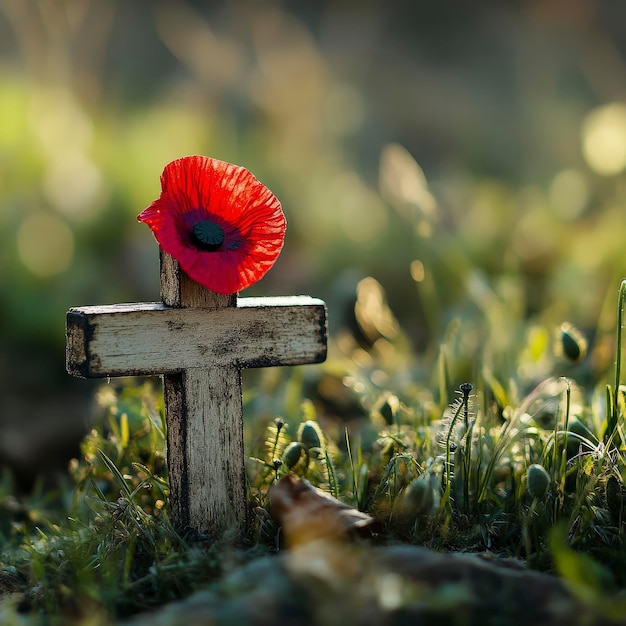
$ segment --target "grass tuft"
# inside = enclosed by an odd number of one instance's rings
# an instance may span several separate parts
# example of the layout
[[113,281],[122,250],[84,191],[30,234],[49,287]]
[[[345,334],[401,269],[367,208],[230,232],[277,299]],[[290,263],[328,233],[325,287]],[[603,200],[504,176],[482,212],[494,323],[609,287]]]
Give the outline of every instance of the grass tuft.
[[[517,377],[500,377],[491,365],[476,369],[473,380],[460,383],[455,390],[448,387],[458,371],[458,337],[430,357],[431,370],[407,350],[404,337],[398,345],[383,336],[367,347],[343,340],[327,365],[265,379],[260,374],[247,389],[246,407],[266,407],[248,418],[247,430],[249,494],[254,520],[247,545],[234,549],[227,537],[215,543],[200,535],[180,536],[168,519],[169,492],[165,449],[166,429],[160,384],[155,380],[102,385],[97,395],[98,409],[93,428],[82,444],[81,456],[71,462],[67,478],[52,491],[37,487],[27,496],[17,496],[11,477],[5,473],[0,483],[0,597],[11,598],[11,611],[43,616],[46,624],[78,623],[88,615],[103,623],[181,598],[256,555],[275,552],[280,546],[280,532],[269,512],[269,490],[283,475],[295,474],[346,503],[378,519],[373,542],[419,544],[442,550],[483,551],[524,559],[532,568],[557,572],[587,604],[597,603],[607,589],[626,589],[625,549],[626,451],[624,447],[624,390],[620,383],[620,357],[616,358],[612,386],[601,375],[590,385],[590,378],[547,374],[538,339],[531,351],[521,348]],[[619,326],[626,281],[619,287]],[[295,403],[295,388],[309,397]],[[441,379],[433,381],[427,372],[439,372]],[[530,375],[533,363],[542,376]]]

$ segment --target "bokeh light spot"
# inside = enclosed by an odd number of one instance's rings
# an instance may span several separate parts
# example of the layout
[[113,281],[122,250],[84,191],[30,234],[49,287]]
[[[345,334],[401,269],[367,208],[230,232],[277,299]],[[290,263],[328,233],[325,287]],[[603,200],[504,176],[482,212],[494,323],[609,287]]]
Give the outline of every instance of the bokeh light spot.
[[19,257],[26,268],[35,275],[41,278],[48,278],[61,273],[67,269],[72,259],[74,251],[74,237],[71,229],[58,216],[42,211],[38,211],[30,214],[26,217],[19,228],[17,235],[17,246]]
[[589,166],[599,174],[608,176],[618,174],[626,168],[626,105],[622,103],[613,103],[595,109],[588,114],[582,126],[582,146],[584,158]]
[[425,271],[424,264],[419,260],[413,260],[410,264],[410,274],[413,280],[419,283],[423,281],[425,277]]
[[67,217],[77,221],[89,221],[95,218],[105,205],[102,199],[102,192],[104,185],[100,171],[94,163],[82,154],[76,152],[63,159],[51,162],[43,181],[43,189],[47,199],[61,212]]
[[549,188],[549,197],[550,203],[555,214],[564,219],[569,220],[575,219],[581,215],[587,205],[589,198],[589,188],[586,180],[584,176],[580,171],[571,169],[565,169],[558,173],[554,178]]

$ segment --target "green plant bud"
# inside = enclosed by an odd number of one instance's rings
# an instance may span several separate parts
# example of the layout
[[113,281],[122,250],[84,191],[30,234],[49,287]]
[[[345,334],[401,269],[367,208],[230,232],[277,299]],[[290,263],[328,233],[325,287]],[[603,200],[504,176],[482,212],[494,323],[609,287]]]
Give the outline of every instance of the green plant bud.
[[313,448],[321,448],[322,444],[323,436],[318,424],[318,423],[312,420],[308,420],[301,424],[298,430],[297,439],[307,451]]
[[434,495],[432,487],[429,480],[422,474],[411,482],[405,490],[402,502],[402,513],[406,515],[416,516],[429,512],[434,502]]
[[461,384],[459,388],[462,393],[464,399],[467,399],[473,388],[472,384],[468,382],[465,382]]
[[298,442],[292,442],[285,450],[283,457],[285,464],[289,470],[296,466],[302,456],[304,449],[302,445]]
[[394,424],[400,403],[397,397],[387,392],[377,404],[376,411],[382,418],[387,425],[391,425]]
[[534,464],[529,467],[527,473],[527,489],[529,494],[534,498],[541,499],[547,495],[550,483],[550,478],[547,472],[543,466],[538,464]]
[[555,347],[555,351],[557,355],[566,359],[573,363],[577,363],[585,357],[587,352],[587,341],[580,331],[576,327],[570,323],[564,322],[560,327],[557,333]]

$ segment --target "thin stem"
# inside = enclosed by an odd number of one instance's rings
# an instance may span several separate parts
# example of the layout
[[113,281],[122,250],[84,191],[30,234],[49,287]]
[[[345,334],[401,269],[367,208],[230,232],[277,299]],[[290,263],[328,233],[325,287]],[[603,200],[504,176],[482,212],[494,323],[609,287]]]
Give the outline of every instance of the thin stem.
[[353,495],[358,509],[359,491],[359,484],[357,474],[357,472],[352,454],[349,435],[347,426],[345,432],[346,447],[349,461],[351,467],[352,475],[352,479]]
[[463,486],[464,498],[464,506],[467,512],[470,508],[469,499],[469,484],[471,472],[472,437],[474,422],[469,425],[469,396],[473,386],[469,383],[464,383],[460,385],[460,389],[463,395],[463,411],[464,423],[466,432],[465,437],[465,453],[463,462],[464,466]]
[[615,376],[613,394],[613,403],[610,422],[607,426],[607,430],[605,434],[605,441],[610,438],[617,426],[619,408],[618,407],[619,390],[621,374],[621,360],[623,313],[624,300],[626,296],[626,279],[623,279],[620,285],[618,300],[616,339],[616,344]]
[[446,438],[446,464],[445,471],[442,476],[445,477],[446,484],[446,488],[450,483],[451,461],[450,439],[457,419],[459,416],[463,407],[463,403],[459,403],[459,404],[451,421],[448,430]]
[[[565,484],[567,472],[567,458],[568,436],[569,422],[571,402],[571,386],[570,381],[566,379],[566,404],[563,427],[564,435],[563,448],[561,451],[561,456],[559,468],[559,481],[560,487],[557,499],[559,510],[559,514],[562,513],[565,495]],[[555,456],[556,457],[558,434],[558,430],[555,428]],[[558,416],[556,421],[558,427]],[[555,467],[557,459],[555,458]]]
[[626,293],[626,279],[621,282],[619,291],[618,300],[617,331],[616,367],[615,368],[614,403],[617,404],[618,391],[619,387],[621,370],[621,349],[622,333],[623,311],[623,304]]

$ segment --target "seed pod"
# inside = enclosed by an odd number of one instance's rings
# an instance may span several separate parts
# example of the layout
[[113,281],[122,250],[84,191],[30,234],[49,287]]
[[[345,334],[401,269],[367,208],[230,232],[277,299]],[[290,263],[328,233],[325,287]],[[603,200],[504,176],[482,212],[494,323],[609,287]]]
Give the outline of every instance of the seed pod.
[[298,430],[297,439],[307,451],[313,448],[321,449],[322,443],[323,436],[318,424],[318,423],[312,420],[308,420],[301,424]]
[[434,502],[434,494],[429,480],[422,474],[411,482],[405,490],[402,502],[402,513],[406,515],[416,516],[422,514],[428,513]]
[[388,392],[378,403],[374,412],[379,414],[387,425],[393,425],[396,419],[396,417],[400,404],[398,398],[394,395]]
[[284,462],[288,469],[290,470],[297,465],[304,451],[303,446],[298,442],[292,442],[285,450],[283,456]]
[[550,483],[550,478],[547,472],[543,466],[538,464],[534,464],[529,467],[527,473],[527,489],[529,494],[534,498],[541,499],[547,495]]
[[579,330],[575,326],[568,322],[564,322],[560,327],[556,336],[555,349],[556,355],[568,360],[573,363],[579,362],[586,356],[587,350],[587,342],[585,338]]

